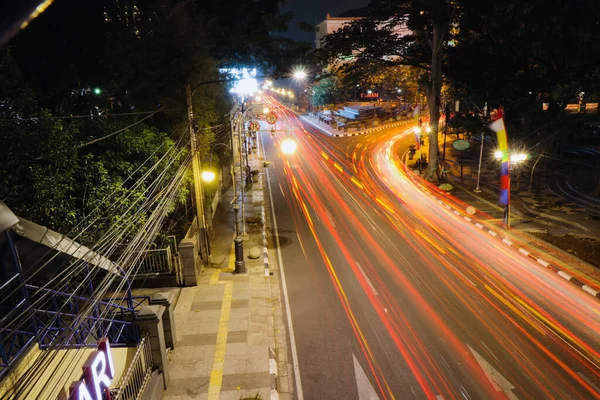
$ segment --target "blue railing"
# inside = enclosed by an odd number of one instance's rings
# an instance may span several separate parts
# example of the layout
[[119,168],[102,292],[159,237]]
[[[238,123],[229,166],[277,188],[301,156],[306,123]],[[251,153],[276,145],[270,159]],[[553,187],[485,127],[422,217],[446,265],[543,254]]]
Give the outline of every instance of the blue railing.
[[[92,312],[88,315],[81,315],[80,311],[90,307],[92,301],[87,297],[30,285],[24,285],[30,301],[23,299],[14,307],[9,310],[0,308],[0,342],[0,380],[32,344],[37,344],[43,349],[58,347],[62,349],[88,347],[95,347],[99,338],[108,337],[112,347],[122,347],[137,346],[140,340],[140,331],[135,322],[136,312],[145,304],[149,304],[149,296],[128,297],[109,300],[102,300],[93,305]],[[44,304],[44,308],[27,307],[38,303]],[[133,308],[128,307],[131,303]]]
[[[137,346],[140,341],[140,333],[135,321],[137,311],[145,304],[149,304],[149,296],[131,296],[129,281],[125,282],[126,297],[107,300],[93,300],[97,295],[92,284],[90,271],[85,264],[83,274],[70,276],[71,283],[80,289],[72,291],[67,283],[62,290],[55,290],[26,283],[11,231],[0,232],[0,250],[7,249],[9,257],[0,260],[0,381],[4,378],[10,369],[29,348],[37,343],[42,349],[53,348],[65,348],[96,347],[99,338],[108,337],[112,347]],[[123,277],[128,275],[116,265]]]

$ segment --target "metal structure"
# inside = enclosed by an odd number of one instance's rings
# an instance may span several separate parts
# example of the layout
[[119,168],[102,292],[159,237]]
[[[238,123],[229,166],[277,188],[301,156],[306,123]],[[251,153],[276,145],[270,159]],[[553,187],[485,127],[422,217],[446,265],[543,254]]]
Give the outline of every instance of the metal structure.
[[[135,324],[137,310],[142,304],[149,302],[149,297],[132,297],[130,289],[130,284],[124,272],[114,263],[110,269],[101,268],[108,260],[94,253],[90,258],[93,262],[77,256],[83,245],[70,252],[60,253],[80,261],[85,260],[82,267],[76,272],[71,273],[56,287],[47,284],[49,280],[42,282],[47,276],[37,277],[30,271],[35,270],[30,264],[25,267],[21,264],[18,248],[22,245],[44,245],[43,241],[33,242],[26,236],[20,238],[17,244],[15,232],[27,225],[24,221],[17,219],[4,204],[0,202],[0,295],[0,381],[33,345],[38,345],[42,349],[63,349],[87,347],[95,347],[99,338],[108,337],[113,347],[128,347],[137,346],[140,341],[139,327]],[[125,297],[107,300],[99,298],[93,286],[91,268],[104,271],[109,274],[118,272],[124,282]],[[45,254],[50,250],[45,246]],[[64,268],[64,260],[59,265]],[[55,246],[50,251],[57,251]]]
[[150,274],[171,273],[175,272],[174,267],[174,262],[170,246],[163,249],[159,249],[145,250],[141,252],[142,254],[141,260],[139,264],[136,268],[137,275],[144,274]]
[[147,385],[151,378],[154,365],[153,362],[149,335],[146,334],[141,340],[137,350],[126,371],[119,382],[116,389],[112,395],[112,400],[132,400],[139,399],[144,392]]

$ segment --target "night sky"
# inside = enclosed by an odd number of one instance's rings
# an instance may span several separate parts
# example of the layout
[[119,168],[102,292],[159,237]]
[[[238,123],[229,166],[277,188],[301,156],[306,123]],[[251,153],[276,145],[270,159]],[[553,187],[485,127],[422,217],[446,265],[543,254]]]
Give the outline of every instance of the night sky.
[[303,22],[315,25],[324,20],[328,11],[332,16],[336,16],[341,13],[348,10],[364,7],[368,4],[368,0],[288,0],[283,11],[294,13],[294,18],[290,25],[290,30],[281,35],[303,41],[314,43],[315,38],[314,33],[309,33],[301,31],[297,28],[297,22]]

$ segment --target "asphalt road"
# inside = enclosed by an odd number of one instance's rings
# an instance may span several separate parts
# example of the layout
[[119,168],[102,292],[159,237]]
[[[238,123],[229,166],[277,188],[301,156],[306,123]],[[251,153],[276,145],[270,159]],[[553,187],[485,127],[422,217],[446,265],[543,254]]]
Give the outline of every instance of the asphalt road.
[[[330,138],[302,123],[290,112],[279,108],[275,135],[263,134],[264,153],[273,163],[269,175],[285,273],[304,399],[432,398],[443,399],[465,398],[470,399],[581,399],[600,398],[600,302],[440,205],[426,192],[432,190],[403,171],[401,159],[412,135],[398,128],[353,138]],[[282,155],[279,145],[287,136],[296,139],[299,149],[292,155]]]

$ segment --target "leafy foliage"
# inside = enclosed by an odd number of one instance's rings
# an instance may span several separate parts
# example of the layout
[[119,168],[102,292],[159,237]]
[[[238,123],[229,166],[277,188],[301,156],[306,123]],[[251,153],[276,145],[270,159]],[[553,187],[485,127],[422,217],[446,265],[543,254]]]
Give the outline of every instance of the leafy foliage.
[[[281,4],[275,0],[210,2],[187,0],[161,0],[137,1],[101,0],[84,4],[76,0],[63,0],[54,4],[11,42],[9,48],[0,49],[0,137],[4,150],[0,157],[0,196],[17,214],[65,233],[70,232],[82,218],[99,218],[93,229],[82,238],[90,243],[136,201],[143,200],[145,190],[162,170],[167,176],[174,174],[186,153],[180,151],[177,159],[167,158],[152,173],[147,169],[177,143],[185,147],[188,130],[185,89],[188,82],[194,90],[193,103],[195,122],[199,130],[199,153],[205,159],[216,140],[228,140],[226,135],[216,136],[229,127],[225,116],[230,108],[226,84],[204,83],[219,81],[218,67],[236,62],[249,63],[254,62],[277,68],[302,48],[291,41],[277,38],[270,32],[285,31],[290,16],[281,13]],[[180,233],[189,205],[177,208],[167,228]],[[158,110],[162,111],[141,123],[142,115],[111,117],[111,114],[144,112]],[[142,209],[133,225],[140,226],[147,216]],[[179,200],[184,203],[189,192],[187,188],[179,192]],[[81,145],[106,137],[96,144]]]

